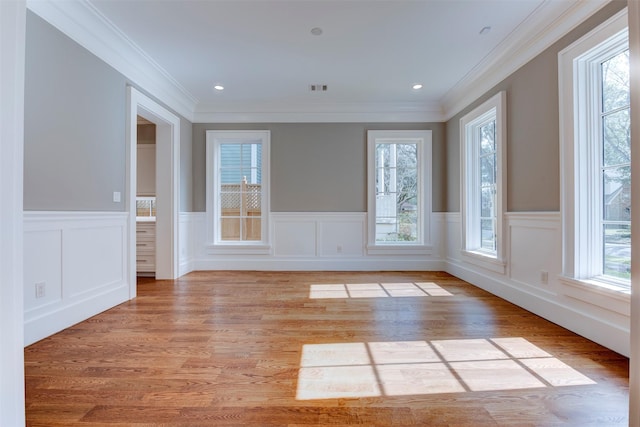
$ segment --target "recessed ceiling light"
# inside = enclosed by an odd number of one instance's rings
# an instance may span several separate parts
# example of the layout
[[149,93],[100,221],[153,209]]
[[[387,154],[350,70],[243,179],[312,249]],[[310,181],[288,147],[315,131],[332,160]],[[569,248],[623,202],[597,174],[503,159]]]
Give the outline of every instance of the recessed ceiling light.
[[215,85],[214,88],[215,90],[220,91],[224,90],[224,86],[220,85]]
[[421,84],[415,84],[411,87],[415,90],[418,90],[422,88],[424,86]]
[[323,31],[322,28],[318,27],[315,27],[310,30],[311,34],[315,36],[318,36],[322,35]]

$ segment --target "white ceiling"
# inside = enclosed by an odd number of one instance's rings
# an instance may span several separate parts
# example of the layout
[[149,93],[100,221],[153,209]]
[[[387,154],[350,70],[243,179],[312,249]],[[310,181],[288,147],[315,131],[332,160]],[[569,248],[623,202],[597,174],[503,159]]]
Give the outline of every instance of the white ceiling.
[[[192,106],[192,119],[218,117],[252,120],[259,114],[302,113],[326,114],[329,120],[331,113],[384,113],[393,119],[393,111],[410,118],[441,119],[456,112],[456,103],[470,94],[469,83],[494,69],[509,73],[518,64],[505,66],[507,57],[521,56],[524,48],[531,49],[532,41],[555,29],[552,23],[563,21],[585,1],[573,0],[293,0],[282,1],[265,0],[84,0],[85,6],[115,30],[189,99]],[[312,93],[309,84],[328,84],[328,92]],[[314,26],[323,29],[320,37],[310,34]],[[214,83],[224,85],[224,91],[213,90]],[[420,91],[411,89],[414,83],[424,84]],[[487,34],[479,34],[484,27],[492,27]]]

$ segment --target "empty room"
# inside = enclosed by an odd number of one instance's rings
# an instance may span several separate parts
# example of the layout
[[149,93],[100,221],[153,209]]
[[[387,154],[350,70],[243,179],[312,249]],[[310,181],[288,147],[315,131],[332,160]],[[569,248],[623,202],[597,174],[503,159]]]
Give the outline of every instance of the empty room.
[[640,4],[631,1],[531,0],[164,0],[13,0],[1,3],[2,61],[1,229],[0,426],[323,426],[328,425],[415,426],[640,426],[640,390],[637,271],[640,237],[631,234],[632,212],[640,212],[640,176],[637,122],[640,44]]

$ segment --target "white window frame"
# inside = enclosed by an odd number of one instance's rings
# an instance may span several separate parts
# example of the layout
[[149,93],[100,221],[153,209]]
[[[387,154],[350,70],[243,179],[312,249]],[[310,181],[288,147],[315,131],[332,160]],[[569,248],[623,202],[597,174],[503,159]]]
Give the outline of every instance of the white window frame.
[[[461,251],[464,260],[495,272],[504,274],[506,269],[505,226],[504,216],[506,208],[506,91],[501,91],[461,118],[460,123],[461,179]],[[481,249],[480,238],[480,210],[476,205],[480,196],[476,190],[479,186],[478,154],[477,141],[473,135],[475,130],[492,119],[495,118],[496,172],[496,252],[490,252]]]
[[560,52],[558,56],[559,76],[560,148],[561,160],[561,204],[563,252],[562,281],[570,285],[626,294],[630,292],[630,283],[602,276],[602,239],[599,226],[601,203],[600,162],[599,158],[601,149],[600,134],[601,130],[600,121],[591,118],[600,116],[600,79],[593,76],[600,76],[599,67],[604,57],[628,47],[628,24],[626,8]]
[[[367,254],[430,254],[432,249],[431,242],[432,181],[432,130],[400,130],[396,131],[378,130],[367,132],[368,172],[367,176],[368,184],[367,239]],[[417,149],[418,197],[421,202],[418,208],[418,231],[417,242],[377,242],[376,237],[376,147],[377,143],[417,143]]]
[[[269,254],[271,248],[269,228],[270,206],[270,131],[266,130],[247,131],[243,130],[208,130],[206,134],[206,207],[207,229],[207,245],[212,252],[229,253],[258,254]],[[262,193],[261,208],[262,212],[261,219],[261,241],[229,241],[221,239],[218,225],[221,209],[218,198],[213,196],[218,195],[219,181],[218,169],[220,160],[219,149],[221,144],[233,142],[242,143],[255,143],[257,140],[262,146],[261,173],[261,187]]]

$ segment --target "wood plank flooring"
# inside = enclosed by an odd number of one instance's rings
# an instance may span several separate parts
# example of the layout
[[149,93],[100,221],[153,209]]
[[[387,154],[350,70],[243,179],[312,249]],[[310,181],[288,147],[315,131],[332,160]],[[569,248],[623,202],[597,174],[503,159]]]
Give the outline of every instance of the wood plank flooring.
[[313,426],[339,425],[400,426],[548,426],[627,425],[628,391],[628,359],[489,294],[446,273],[428,272],[343,273],[339,272],[195,272],[175,281],[138,280],[138,297],[26,348],[25,353],[27,425],[32,426]]

